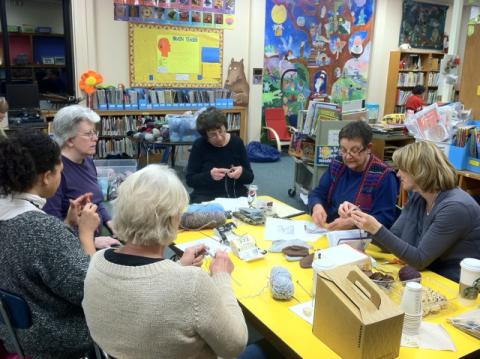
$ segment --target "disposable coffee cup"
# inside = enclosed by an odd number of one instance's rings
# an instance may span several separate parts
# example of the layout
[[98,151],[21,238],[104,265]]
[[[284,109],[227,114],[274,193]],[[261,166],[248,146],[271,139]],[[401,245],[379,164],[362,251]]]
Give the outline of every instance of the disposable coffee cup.
[[461,302],[466,305],[470,305],[474,304],[477,299],[478,295],[478,291],[480,286],[480,260],[472,258],[466,258],[461,261],[460,265],[461,269],[460,276],[459,293]]
[[257,193],[258,188],[257,185],[249,185],[248,188],[248,195],[247,200],[250,207],[256,207]]
[[320,258],[322,259],[317,259],[312,262],[313,276],[313,282],[312,293],[315,298],[317,282],[317,274],[323,271],[335,268],[336,266],[334,261],[330,259],[326,258]]
[[416,282],[408,282],[405,287],[401,303],[401,307],[403,311],[407,314],[411,316],[417,316],[422,314],[422,285]]

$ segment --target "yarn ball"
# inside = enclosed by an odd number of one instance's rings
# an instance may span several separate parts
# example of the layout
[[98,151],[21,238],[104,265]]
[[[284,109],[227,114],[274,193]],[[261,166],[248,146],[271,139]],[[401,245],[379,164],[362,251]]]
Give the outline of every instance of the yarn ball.
[[288,300],[292,298],[294,294],[294,286],[292,280],[291,273],[285,268],[280,266],[276,266],[272,268],[270,275],[270,288],[274,299],[284,300]]
[[221,211],[203,212],[198,211],[191,213],[187,212],[182,215],[180,224],[181,228],[193,230],[197,230],[209,228],[215,228],[221,225],[225,224],[226,220],[225,213]]
[[144,139],[145,137],[145,141],[152,142],[155,140],[154,135],[151,133],[146,133]]
[[400,281],[410,281],[416,279],[421,279],[421,274],[414,268],[410,266],[406,265],[400,269],[398,274],[399,276]]

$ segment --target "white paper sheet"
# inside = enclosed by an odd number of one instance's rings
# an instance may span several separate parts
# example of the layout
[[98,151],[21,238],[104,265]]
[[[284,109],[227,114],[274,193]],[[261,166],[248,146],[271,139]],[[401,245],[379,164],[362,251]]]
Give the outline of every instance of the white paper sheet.
[[216,203],[222,205],[225,211],[237,211],[239,207],[240,208],[245,207],[249,207],[247,197],[229,198],[224,198],[218,197],[220,198],[215,198],[215,200],[210,202],[204,202],[207,203]]
[[176,245],[174,246],[183,251],[187,248],[198,245],[203,244],[209,249],[207,251],[210,256],[214,257],[217,250],[231,252],[231,250],[229,246],[222,244],[219,242],[213,239],[213,238],[206,237],[200,239],[180,244],[174,244]]
[[[307,322],[311,325],[313,325],[313,320],[314,314],[313,316],[314,308],[314,302],[315,301],[311,300],[310,301],[293,306],[292,305],[289,309]],[[311,314],[309,315],[307,317],[307,314]],[[307,310],[304,309],[307,308]]]
[[322,233],[308,233],[306,229],[311,222],[274,218],[267,218],[265,225],[265,234],[264,239],[268,241],[283,240],[288,240],[299,239],[305,241],[314,241],[320,238],[326,231],[326,230]]
[[419,336],[412,336],[402,335],[401,346],[408,347],[417,347],[422,349],[445,350],[452,351],[456,351],[456,348],[450,336],[446,330],[439,324],[427,322],[422,322],[420,327]]

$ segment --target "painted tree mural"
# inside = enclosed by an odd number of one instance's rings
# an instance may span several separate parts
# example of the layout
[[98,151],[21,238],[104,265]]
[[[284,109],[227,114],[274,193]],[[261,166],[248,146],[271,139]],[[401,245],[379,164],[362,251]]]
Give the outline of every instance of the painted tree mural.
[[305,108],[309,98],[330,95],[334,101],[340,103],[345,100],[366,98],[369,59],[371,50],[371,40],[374,18],[374,0],[266,0],[266,7],[263,103],[264,107],[283,107],[288,116],[295,116],[299,110]]

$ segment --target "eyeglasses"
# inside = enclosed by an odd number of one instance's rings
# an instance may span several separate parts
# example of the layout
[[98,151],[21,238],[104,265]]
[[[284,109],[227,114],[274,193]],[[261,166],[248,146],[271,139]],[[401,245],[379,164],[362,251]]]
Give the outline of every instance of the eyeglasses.
[[354,147],[349,150],[344,149],[346,148],[341,148],[339,149],[339,153],[342,157],[343,156],[349,155],[353,157],[357,156],[361,153],[365,151],[368,148],[364,147],[360,148],[361,147]]
[[78,134],[81,136],[87,137],[92,140],[92,139],[97,138],[98,138],[99,135],[97,131],[95,131],[91,130],[91,131],[84,133]]
[[222,127],[222,128],[216,131],[208,131],[207,134],[207,138],[209,139],[213,139],[219,137],[224,137],[227,132],[225,128],[226,127]]

